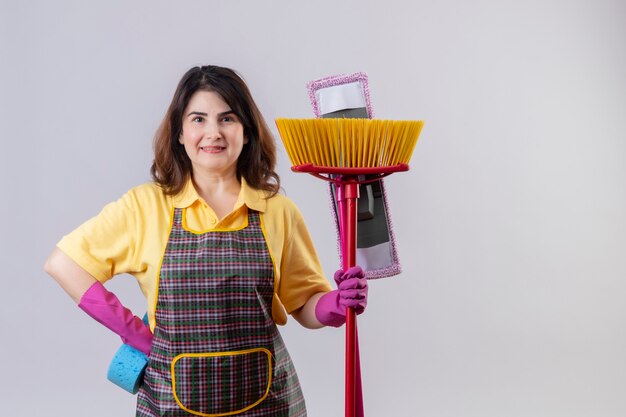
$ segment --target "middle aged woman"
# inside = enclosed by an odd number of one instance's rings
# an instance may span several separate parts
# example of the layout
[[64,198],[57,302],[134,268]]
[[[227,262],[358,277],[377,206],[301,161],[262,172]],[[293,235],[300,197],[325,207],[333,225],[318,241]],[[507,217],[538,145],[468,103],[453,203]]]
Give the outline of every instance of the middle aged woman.
[[[61,240],[46,264],[46,269],[86,313],[121,336],[123,341],[149,354],[149,362],[137,403],[137,416],[239,415],[244,416],[306,416],[305,404],[295,370],[275,324],[284,324],[289,313],[305,327],[340,326],[345,322],[346,307],[353,307],[361,314],[367,303],[367,282],[359,266],[334,275],[339,289],[332,290],[325,277],[299,210],[288,198],[278,193],[280,185],[275,169],[275,147],[273,138],[245,83],[233,70],[215,66],[192,67],[181,79],[154,142],[153,182],[135,187]],[[147,300],[149,323],[147,327],[101,284],[120,273],[135,275]]]

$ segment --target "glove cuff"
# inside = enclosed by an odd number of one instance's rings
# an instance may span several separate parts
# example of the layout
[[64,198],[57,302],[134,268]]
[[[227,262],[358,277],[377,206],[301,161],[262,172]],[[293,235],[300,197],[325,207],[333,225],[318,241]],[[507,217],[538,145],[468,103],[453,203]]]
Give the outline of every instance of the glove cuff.
[[338,290],[333,290],[323,295],[318,301],[315,308],[315,314],[318,321],[326,326],[339,327],[345,323],[346,319],[346,311],[345,307],[340,305],[339,301],[340,297]]

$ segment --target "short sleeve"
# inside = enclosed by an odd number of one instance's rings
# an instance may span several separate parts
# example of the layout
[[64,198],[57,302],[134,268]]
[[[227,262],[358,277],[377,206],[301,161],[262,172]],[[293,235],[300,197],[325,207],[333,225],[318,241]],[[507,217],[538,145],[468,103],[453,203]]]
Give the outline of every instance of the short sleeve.
[[133,197],[128,193],[118,200],[105,206],[101,212],[61,239],[56,246],[100,282],[105,282],[113,276],[118,274],[132,272],[138,269],[134,257],[136,250],[136,240],[137,229],[136,212],[133,208]]
[[281,276],[278,295],[288,314],[304,305],[312,295],[321,292],[329,292],[332,288],[324,274],[314,246],[307,228],[298,209],[294,205],[291,215],[290,227],[285,229],[286,233],[281,265]]

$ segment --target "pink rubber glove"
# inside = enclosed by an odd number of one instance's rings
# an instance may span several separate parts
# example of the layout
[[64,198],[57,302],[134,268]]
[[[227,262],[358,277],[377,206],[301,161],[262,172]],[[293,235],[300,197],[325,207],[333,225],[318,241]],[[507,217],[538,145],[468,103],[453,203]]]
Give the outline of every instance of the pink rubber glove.
[[95,282],[82,296],[78,306],[90,316],[97,321],[120,336],[123,342],[137,349],[147,355],[149,354],[152,342],[153,335],[148,326],[145,325],[141,319],[133,315],[131,311],[122,305],[118,298],[114,294],[110,292],[99,282]]
[[316,317],[320,323],[329,326],[338,327],[344,324],[346,320],[346,309],[350,307],[355,309],[356,314],[361,314],[364,310],[367,304],[368,286],[364,271],[359,266],[355,266],[346,271],[339,270],[334,274],[334,279],[339,288],[323,295],[318,301],[315,310]]

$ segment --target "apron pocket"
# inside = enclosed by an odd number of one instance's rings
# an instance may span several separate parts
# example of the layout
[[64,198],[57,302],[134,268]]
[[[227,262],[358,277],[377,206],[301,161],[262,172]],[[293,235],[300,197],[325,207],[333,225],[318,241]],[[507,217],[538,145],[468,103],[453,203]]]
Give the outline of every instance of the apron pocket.
[[263,401],[268,395],[272,377],[272,357],[270,351],[264,348],[257,348],[230,352],[192,353],[186,353],[176,356],[171,363],[172,387],[175,400],[181,408],[190,413],[197,415],[211,417],[234,415],[248,410]]

